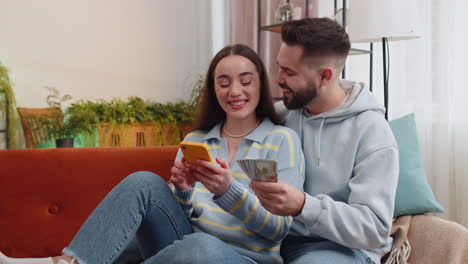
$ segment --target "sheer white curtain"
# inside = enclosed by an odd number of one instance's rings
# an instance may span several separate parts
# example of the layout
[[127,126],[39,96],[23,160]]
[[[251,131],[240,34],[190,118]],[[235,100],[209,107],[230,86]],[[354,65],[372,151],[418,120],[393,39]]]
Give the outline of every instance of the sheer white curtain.
[[468,111],[466,106],[468,98],[468,86],[464,77],[468,76],[468,68],[466,64],[468,60],[467,46],[468,36],[467,30],[468,22],[467,12],[468,6],[465,0],[432,0],[432,67],[431,71],[432,91],[432,101],[425,103],[433,105],[433,111],[432,124],[424,124],[431,127],[432,133],[432,140],[425,140],[431,142],[432,146],[431,150],[424,153],[429,157],[426,164],[430,165],[430,180],[434,187],[434,191],[446,209],[446,216],[463,224],[468,227],[468,115]]
[[392,60],[390,82],[391,82],[390,119],[398,117],[408,112],[415,112],[423,158],[428,180],[438,201],[443,205],[445,212],[442,217],[459,223],[468,228],[468,112],[467,108],[468,98],[468,85],[465,78],[468,74],[468,54],[467,50],[468,33],[466,29],[468,25],[468,4],[463,0],[433,0],[429,2],[420,0],[420,8],[423,24],[423,37],[420,39],[391,44],[390,51]]

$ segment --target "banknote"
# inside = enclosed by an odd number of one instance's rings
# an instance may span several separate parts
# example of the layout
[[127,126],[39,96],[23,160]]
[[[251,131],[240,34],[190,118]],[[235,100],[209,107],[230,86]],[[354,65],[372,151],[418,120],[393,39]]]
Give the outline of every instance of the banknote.
[[240,159],[242,160],[237,160],[237,162],[241,168],[247,175],[251,180],[273,182],[277,182],[277,162],[273,160],[261,159]]

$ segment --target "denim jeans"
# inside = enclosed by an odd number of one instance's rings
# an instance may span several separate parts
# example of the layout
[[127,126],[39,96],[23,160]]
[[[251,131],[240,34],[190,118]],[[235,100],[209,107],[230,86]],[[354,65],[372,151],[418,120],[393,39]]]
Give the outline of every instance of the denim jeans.
[[319,240],[308,238],[289,236],[288,235],[282,243],[281,250],[281,254],[286,264],[334,264],[338,263],[343,264],[371,264],[374,262],[360,250],[350,248],[340,245],[328,240]]
[[76,258],[80,264],[102,264],[113,263],[130,243],[136,237],[143,258],[147,260],[143,263],[220,263],[221,256],[224,263],[250,263],[226,243],[210,235],[194,233],[190,223],[172,192],[162,178],[150,172],[137,172],[128,176],[111,191],[88,218],[67,248],[62,252]]
[[150,257],[163,248],[186,235],[193,232],[189,221],[169,188],[162,178],[150,172],[137,172],[128,176],[111,191],[88,218],[70,244],[63,253],[73,256],[82,264],[112,263],[126,247],[136,234],[139,241],[147,240],[147,243],[140,243],[143,257]]
[[241,255],[228,244],[209,234],[197,232],[187,235],[181,240],[175,242],[144,262],[146,264],[156,264],[161,263],[166,264],[170,263],[185,264],[217,264],[221,263],[226,264],[251,264],[256,262],[254,262]]

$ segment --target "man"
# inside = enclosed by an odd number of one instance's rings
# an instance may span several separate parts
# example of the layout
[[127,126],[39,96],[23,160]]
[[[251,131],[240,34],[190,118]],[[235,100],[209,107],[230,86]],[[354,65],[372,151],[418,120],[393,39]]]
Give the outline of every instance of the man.
[[350,46],[348,35],[340,25],[328,18],[306,18],[285,23],[282,28],[282,42],[277,61],[279,69],[277,82],[283,91],[284,101],[274,105],[284,119],[287,126],[295,130],[301,138],[306,164],[304,193],[283,182],[274,183],[254,182],[250,185],[257,195],[262,205],[274,214],[296,216],[288,236],[283,242],[280,252],[286,263],[380,263],[381,257],[391,250],[392,239],[389,235],[392,222],[394,203],[399,170],[397,145],[390,128],[384,117],[384,108],[377,103],[373,96],[362,83],[340,80],[339,76],[343,69]]

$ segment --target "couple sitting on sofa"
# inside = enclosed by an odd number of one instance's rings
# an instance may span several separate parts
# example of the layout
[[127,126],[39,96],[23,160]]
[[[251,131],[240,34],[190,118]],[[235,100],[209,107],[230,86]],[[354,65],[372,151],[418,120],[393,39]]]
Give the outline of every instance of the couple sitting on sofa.
[[[283,90],[284,102],[276,105],[277,115],[271,101],[266,70],[256,53],[242,44],[225,47],[213,59],[207,73],[197,130],[186,136],[185,141],[202,142],[209,145],[211,154],[217,159],[215,163],[200,161],[195,165],[188,164],[179,152],[171,170],[175,191],[171,191],[161,178],[148,172],[140,172],[130,175],[115,187],[89,217],[61,256],[41,259],[13,259],[0,254],[0,264],[15,263],[113,263],[135,235],[146,263],[310,263],[380,263],[381,256],[390,251],[392,243],[390,233],[398,174],[398,151],[391,129],[383,117],[384,109],[376,103],[372,95],[362,84],[339,80],[351,44],[342,26],[327,18],[308,18],[285,23],[282,29],[282,43],[278,56],[278,84]],[[278,164],[278,182],[250,181],[234,161],[245,158],[275,159]],[[286,127],[280,126],[282,119]]]

